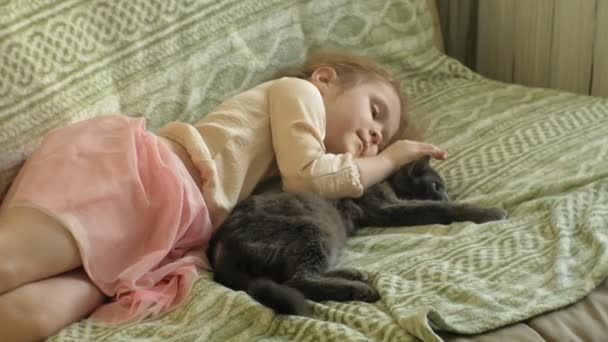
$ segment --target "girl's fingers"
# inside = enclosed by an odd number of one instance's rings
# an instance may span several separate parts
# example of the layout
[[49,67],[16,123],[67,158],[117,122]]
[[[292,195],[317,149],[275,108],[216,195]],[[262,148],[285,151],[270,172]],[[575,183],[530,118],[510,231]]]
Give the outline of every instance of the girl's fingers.
[[432,144],[414,141],[408,140],[403,141],[407,142],[411,149],[413,149],[414,153],[419,155],[417,158],[421,158],[427,155],[431,155],[432,158],[439,160],[445,160],[447,157],[447,153],[438,147]]
[[447,153],[439,148],[433,145],[428,145],[429,151],[429,153],[434,159],[443,160],[447,158]]
[[447,159],[447,152],[440,150],[438,152],[437,150],[433,156],[434,158],[439,160],[443,160]]

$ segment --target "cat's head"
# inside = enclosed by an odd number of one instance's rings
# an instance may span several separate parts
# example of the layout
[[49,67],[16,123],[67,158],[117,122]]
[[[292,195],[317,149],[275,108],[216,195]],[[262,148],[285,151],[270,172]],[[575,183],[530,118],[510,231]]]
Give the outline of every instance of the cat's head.
[[396,194],[399,198],[408,199],[433,200],[441,200],[446,201],[450,199],[445,191],[445,184],[442,178],[430,165],[430,155],[405,165],[397,172],[389,178],[389,182]]

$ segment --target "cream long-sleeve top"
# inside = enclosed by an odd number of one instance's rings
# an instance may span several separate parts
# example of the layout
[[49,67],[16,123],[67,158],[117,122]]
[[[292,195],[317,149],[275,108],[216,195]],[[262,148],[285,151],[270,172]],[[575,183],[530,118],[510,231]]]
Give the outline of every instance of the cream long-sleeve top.
[[159,135],[179,143],[187,151],[203,180],[202,190],[214,227],[218,226],[239,201],[249,196],[259,182],[280,174],[285,192],[314,192],[326,198],[357,197],[364,193],[359,172],[351,154],[328,154],[324,144],[326,121],[326,113],[320,92],[310,81],[286,77],[264,83],[231,98],[219,105],[216,109],[194,125],[182,122],[171,122],[160,128]]

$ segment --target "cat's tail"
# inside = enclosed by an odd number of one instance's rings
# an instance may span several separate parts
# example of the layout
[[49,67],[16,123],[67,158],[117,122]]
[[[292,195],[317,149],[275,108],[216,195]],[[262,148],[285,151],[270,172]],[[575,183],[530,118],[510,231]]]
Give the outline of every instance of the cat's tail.
[[262,304],[275,310],[277,313],[291,315],[309,316],[311,313],[310,307],[302,293],[296,289],[276,282],[271,279],[265,278],[257,278],[252,280],[247,289],[247,293],[256,300]]

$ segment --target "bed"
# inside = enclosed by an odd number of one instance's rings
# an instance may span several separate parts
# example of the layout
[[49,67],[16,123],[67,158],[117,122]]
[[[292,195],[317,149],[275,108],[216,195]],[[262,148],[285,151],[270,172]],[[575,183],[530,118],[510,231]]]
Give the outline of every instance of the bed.
[[213,282],[211,273],[203,271],[190,299],[173,312],[154,319],[112,328],[86,320],[71,324],[49,341],[442,341],[608,341],[608,201],[608,100],[558,91],[500,83],[482,77],[440,51],[435,12],[425,0],[365,1],[361,0],[89,1],[0,1],[0,190],[4,193],[22,163],[45,132],[54,127],[98,115],[117,113],[145,117],[152,132],[169,120],[196,121],[225,98],[270,78],[280,68],[302,61],[307,50],[319,47],[356,50],[390,64],[406,87],[412,118],[426,127],[426,139],[447,149],[450,159],[433,165],[444,175],[450,195],[457,201],[504,207],[510,214],[507,220],[482,224],[464,223],[385,229],[370,227],[349,241],[339,263],[366,271],[383,298],[376,303],[315,303],[313,317],[278,316],[242,292],[233,291]]

